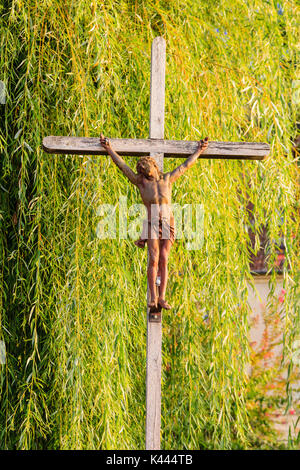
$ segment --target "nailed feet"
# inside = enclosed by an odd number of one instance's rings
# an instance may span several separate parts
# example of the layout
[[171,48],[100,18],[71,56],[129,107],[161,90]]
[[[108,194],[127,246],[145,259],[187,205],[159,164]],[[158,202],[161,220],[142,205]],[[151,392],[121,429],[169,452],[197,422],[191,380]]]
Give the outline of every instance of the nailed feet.
[[148,307],[151,309],[157,309],[157,300],[155,299],[156,300],[152,300],[148,303]]
[[166,302],[166,300],[159,298],[158,301],[159,306],[164,309],[168,310],[172,309],[172,306]]

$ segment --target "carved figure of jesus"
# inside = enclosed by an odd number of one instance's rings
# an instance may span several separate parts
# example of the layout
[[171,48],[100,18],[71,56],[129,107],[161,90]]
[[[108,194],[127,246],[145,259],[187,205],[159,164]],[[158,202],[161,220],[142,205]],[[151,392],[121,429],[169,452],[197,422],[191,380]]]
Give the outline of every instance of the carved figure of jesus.
[[[150,293],[150,297],[148,305],[150,309],[160,307],[166,309],[172,309],[171,305],[165,300],[166,289],[168,278],[168,260],[172,244],[174,243],[175,237],[174,216],[171,209],[171,202],[172,184],[192,166],[197,160],[200,154],[204,152],[208,145],[208,137],[199,141],[197,151],[191,155],[180,165],[171,172],[161,173],[155,159],[149,156],[140,157],[136,166],[136,173],[129,167],[121,157],[112,148],[108,139],[101,134],[100,141],[101,145],[108,153],[117,166],[129,180],[133,184],[137,186],[140,192],[142,200],[147,210],[147,220],[140,239],[135,242],[137,246],[143,248],[147,242],[148,250],[148,265],[147,276]],[[155,283],[157,276],[160,276],[159,296],[157,299]]]

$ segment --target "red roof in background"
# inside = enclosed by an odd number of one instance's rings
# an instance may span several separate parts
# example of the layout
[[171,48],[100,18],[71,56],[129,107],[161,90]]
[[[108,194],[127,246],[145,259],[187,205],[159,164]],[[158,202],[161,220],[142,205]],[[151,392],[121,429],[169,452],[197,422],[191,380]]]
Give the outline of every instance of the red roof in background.
[[[250,269],[253,274],[259,274],[264,275],[270,273],[270,265],[269,268],[269,273],[268,270],[268,252],[270,244],[268,237],[267,227],[263,226],[260,230],[259,237],[260,243],[260,247],[256,254],[254,254],[250,251],[251,256],[250,259]],[[271,271],[275,270],[275,271],[282,274],[284,263],[286,262],[285,249],[282,236],[277,242],[276,247],[277,257],[275,261],[274,265]],[[249,226],[248,231],[252,250],[254,250],[255,244],[255,226],[254,219],[251,220],[251,226]],[[253,205],[250,201],[247,208],[249,212],[253,214]]]
[[[260,248],[255,255],[251,253],[250,264],[250,269],[252,273],[257,274],[265,275],[268,271],[268,257],[266,244],[267,242],[267,231],[265,227],[264,227],[261,234],[259,235],[260,241]],[[284,264],[286,261],[285,253],[285,249],[283,243],[280,246],[276,247],[277,255],[273,268],[277,273],[282,273]],[[253,231],[249,228],[249,234],[251,242],[251,248],[254,249],[255,243],[255,235]]]
[[[268,238],[267,228],[263,227],[259,235],[260,243],[260,248],[255,255],[251,254],[250,265],[251,272],[255,274],[259,274],[263,275],[268,273],[267,264],[268,252],[268,245],[270,245],[270,241]],[[279,273],[282,273],[284,265],[289,270],[289,266],[285,254],[285,247],[283,241],[283,233],[282,237],[277,241],[276,246],[277,257],[271,271],[275,271]],[[254,249],[255,243],[255,228],[254,217],[251,221],[251,214],[253,214],[254,206],[250,201],[247,207],[249,213],[251,222],[251,227],[248,228],[252,249]],[[292,138],[292,154],[294,159],[299,158],[300,149],[300,134],[297,134],[294,140]],[[296,121],[296,128],[298,132],[300,129],[300,122]],[[297,161],[298,168],[300,163],[299,159]],[[270,272],[270,265],[269,267],[269,274]]]

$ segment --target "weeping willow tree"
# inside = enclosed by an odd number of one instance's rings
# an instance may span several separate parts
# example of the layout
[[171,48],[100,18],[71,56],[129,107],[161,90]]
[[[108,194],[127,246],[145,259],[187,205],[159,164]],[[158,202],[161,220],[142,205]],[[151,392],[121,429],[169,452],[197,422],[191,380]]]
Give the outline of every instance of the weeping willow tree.
[[[249,360],[247,282],[251,282],[248,219],[254,217],[257,236],[264,225],[268,228],[268,262],[271,269],[276,257],[276,240],[283,235],[287,261],[283,274],[287,300],[284,324],[284,359],[293,371],[293,347],[299,336],[299,252],[297,194],[297,160],[290,150],[300,109],[292,94],[297,74],[297,9],[294,0],[282,7],[274,1],[171,1],[45,1],[1,0],[0,77],[2,87],[1,118],[0,295],[1,343],[6,349],[6,359],[1,363],[0,446],[6,449],[143,449],[145,428],[146,274],[147,255],[126,239],[101,240],[97,236],[100,203],[113,203],[118,213],[120,195],[127,196],[129,205],[138,201],[137,189],[129,184],[107,157],[54,156],[43,153],[40,143],[45,135],[107,136],[133,138],[148,137],[151,41],[161,34],[167,41],[166,105],[165,138],[196,140],[208,135],[210,140],[268,142],[271,147],[270,158],[264,162],[203,160],[174,187],[174,200],[182,205],[195,202],[204,205],[204,242],[201,250],[187,251],[185,240],[177,240],[171,255],[169,293],[175,308],[163,316],[162,446],[166,449],[212,449],[253,448],[256,437],[246,399],[251,379],[245,372]],[[287,404],[294,399],[287,380]],[[272,271],[270,286],[274,290],[277,275]],[[177,161],[168,159],[165,170],[173,168]],[[253,204],[252,215],[246,209],[250,199]],[[135,157],[126,160],[135,166]]]

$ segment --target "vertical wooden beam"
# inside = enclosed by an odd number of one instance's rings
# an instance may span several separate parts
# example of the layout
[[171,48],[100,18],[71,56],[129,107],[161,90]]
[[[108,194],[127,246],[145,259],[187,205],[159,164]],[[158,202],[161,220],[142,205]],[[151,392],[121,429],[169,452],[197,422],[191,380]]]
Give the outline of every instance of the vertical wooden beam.
[[[146,450],[160,450],[161,405],[161,359],[162,337],[162,322],[149,322],[149,309],[147,309],[147,360],[146,383]],[[152,42],[151,57],[151,79],[150,102],[150,133],[149,137],[155,139],[164,139],[164,116],[165,94],[165,64],[166,46],[164,38],[160,37],[156,37]],[[149,154],[155,157],[161,171],[163,171],[163,153],[155,154]],[[147,304],[150,297],[149,286],[147,288]]]
[[[165,73],[166,51],[166,46],[164,38],[160,37],[156,37],[152,42],[151,59],[151,72],[150,95],[150,128],[149,137],[155,139],[164,139],[164,119],[165,97]],[[156,154],[156,160],[158,163],[161,171],[163,171],[163,153],[159,154]],[[149,155],[153,156],[155,155],[151,154]]]

